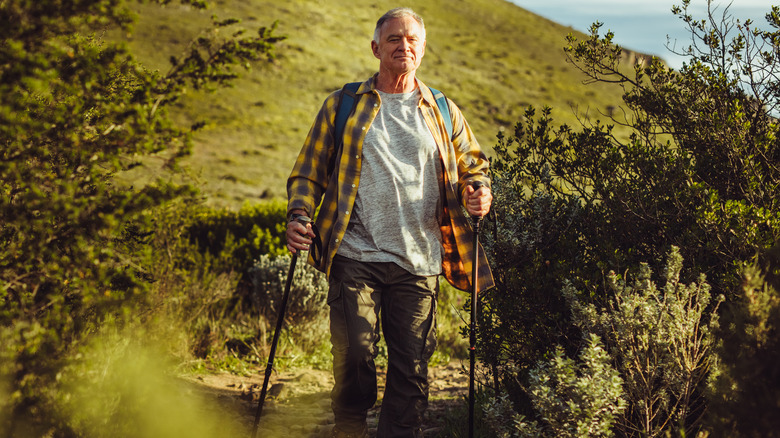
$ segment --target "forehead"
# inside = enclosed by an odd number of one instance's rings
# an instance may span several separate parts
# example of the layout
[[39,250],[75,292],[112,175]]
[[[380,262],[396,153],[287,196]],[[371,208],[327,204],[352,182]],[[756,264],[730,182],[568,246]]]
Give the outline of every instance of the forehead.
[[380,31],[380,39],[384,39],[392,35],[401,36],[412,36],[421,37],[422,33],[422,29],[419,23],[412,16],[402,16],[404,17],[394,18],[389,20],[382,24]]

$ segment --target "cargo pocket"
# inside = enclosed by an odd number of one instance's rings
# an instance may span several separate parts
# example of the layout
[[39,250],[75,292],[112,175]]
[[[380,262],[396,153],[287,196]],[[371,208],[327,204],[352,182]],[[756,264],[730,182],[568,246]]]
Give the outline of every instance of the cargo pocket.
[[326,302],[329,307],[329,323],[331,338],[331,343],[334,350],[345,353],[350,344],[348,333],[348,327],[342,290],[344,286],[340,275],[331,275],[329,281],[329,287]]
[[342,295],[341,288],[342,290],[342,284],[340,280],[331,279],[329,281],[329,285],[327,297],[326,302],[329,306],[332,306],[334,302],[340,299]]

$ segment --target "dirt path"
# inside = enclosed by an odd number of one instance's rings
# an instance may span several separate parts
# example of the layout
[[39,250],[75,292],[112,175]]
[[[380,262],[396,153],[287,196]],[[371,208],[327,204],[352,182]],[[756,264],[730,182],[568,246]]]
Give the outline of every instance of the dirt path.
[[[332,384],[331,371],[311,370],[297,370],[272,375],[261,421],[258,436],[264,438],[314,438],[327,437],[333,423],[329,395]],[[223,373],[187,378],[198,390],[217,403],[227,413],[239,413],[243,429],[251,431],[263,378],[263,372],[247,377]],[[437,437],[442,429],[444,416],[455,407],[464,405],[468,390],[468,378],[461,362],[454,360],[448,364],[430,368],[430,402],[425,424],[425,437]],[[374,437],[381,400],[369,413],[369,436]],[[379,386],[380,399],[384,389],[384,373],[380,371]]]

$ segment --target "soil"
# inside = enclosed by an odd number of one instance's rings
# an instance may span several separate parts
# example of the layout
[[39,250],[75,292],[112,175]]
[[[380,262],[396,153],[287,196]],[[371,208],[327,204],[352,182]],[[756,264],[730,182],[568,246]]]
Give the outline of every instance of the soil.
[[[311,369],[272,373],[257,437],[268,438],[280,437],[289,438],[327,438],[333,426],[333,416],[330,406],[330,392],[333,382],[331,372]],[[220,405],[225,412],[239,417],[242,429],[252,431],[265,369],[249,377],[226,373],[202,375],[187,378],[197,390]],[[428,410],[425,417],[424,437],[440,437],[448,412],[458,408],[464,412],[468,393],[468,364],[452,360],[449,364],[429,367],[430,394]],[[379,369],[378,374],[380,401],[368,412],[369,437],[375,437],[378,416],[381,409],[381,395],[384,389],[384,371]]]

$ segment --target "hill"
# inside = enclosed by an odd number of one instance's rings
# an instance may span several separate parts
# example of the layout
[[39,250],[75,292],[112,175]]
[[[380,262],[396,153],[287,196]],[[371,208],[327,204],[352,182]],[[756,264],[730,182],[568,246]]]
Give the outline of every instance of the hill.
[[[198,11],[173,3],[166,7],[138,6],[139,20],[135,31],[126,37],[135,56],[150,68],[166,71],[169,55],[178,53],[208,25],[212,16],[241,18],[243,27],[252,30],[278,22],[276,34],[288,36],[276,49],[277,59],[271,64],[252,66],[232,88],[214,93],[194,92],[177,107],[183,122],[206,121],[205,127],[196,137],[193,155],[186,160],[212,204],[234,207],[246,202],[285,196],[285,180],[323,98],[346,82],[368,78],[379,65],[370,50],[370,40],[377,17],[398,4],[387,0],[358,1],[320,0],[216,0],[208,11]],[[564,57],[565,35],[576,32],[523,9],[505,0],[412,0],[405,3],[424,17],[428,38],[426,56],[417,75],[429,85],[441,89],[460,106],[485,151],[490,155],[499,130],[513,127],[528,105],[552,107],[556,121],[576,125],[575,109],[592,117],[621,102],[620,89],[602,84],[583,85],[584,76]],[[143,179],[152,170],[136,170],[130,178]]]

